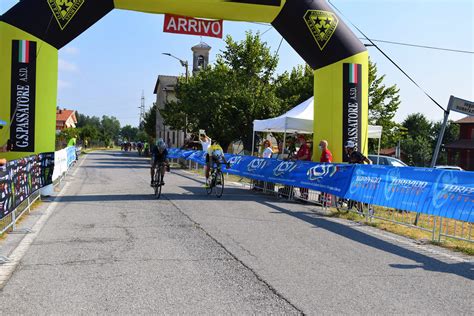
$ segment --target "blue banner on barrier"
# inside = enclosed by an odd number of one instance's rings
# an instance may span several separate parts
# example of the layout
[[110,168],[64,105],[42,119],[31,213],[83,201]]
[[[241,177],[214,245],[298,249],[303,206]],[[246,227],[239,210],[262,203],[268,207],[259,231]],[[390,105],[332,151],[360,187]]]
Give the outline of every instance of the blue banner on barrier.
[[[474,223],[474,172],[433,169],[429,168],[399,167],[372,165],[326,164],[302,161],[286,161],[245,156],[226,154],[226,159],[232,165],[228,170],[224,165],[223,170],[229,173],[252,179],[311,189],[361,202],[404,210],[456,219]],[[177,150],[169,149],[169,157],[188,159],[200,164],[205,164],[205,152],[201,151]]]
[[375,165],[357,165],[354,172],[346,198],[366,203],[427,214],[474,222],[474,173],[465,171],[443,170],[425,168],[381,166]]

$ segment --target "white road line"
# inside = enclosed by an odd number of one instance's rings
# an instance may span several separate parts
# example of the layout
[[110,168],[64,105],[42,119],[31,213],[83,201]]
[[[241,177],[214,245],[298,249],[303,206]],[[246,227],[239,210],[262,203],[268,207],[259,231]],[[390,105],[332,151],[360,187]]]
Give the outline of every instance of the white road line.
[[[27,234],[19,244],[14,250],[8,258],[11,260],[7,263],[0,265],[0,289],[2,289],[6,284],[19,264],[21,260],[31,245],[37,237],[41,231],[47,221],[57,207],[61,199],[61,197],[67,189],[71,182],[67,182],[62,189],[58,194],[55,199],[48,207],[42,216],[38,220],[35,224],[32,229],[32,233]],[[75,169],[71,174],[73,176],[76,174],[82,164],[86,159],[87,155],[80,161],[78,165]]]

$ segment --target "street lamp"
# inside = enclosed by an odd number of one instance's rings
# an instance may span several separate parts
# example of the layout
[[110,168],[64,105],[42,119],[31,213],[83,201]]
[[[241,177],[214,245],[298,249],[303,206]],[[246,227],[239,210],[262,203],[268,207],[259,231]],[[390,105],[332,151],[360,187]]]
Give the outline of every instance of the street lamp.
[[183,60],[169,53],[162,53],[162,54],[176,59],[180,62],[183,67],[185,67],[185,74],[186,80],[187,82],[189,78],[188,75],[188,62],[187,60]]
[[[186,81],[187,83],[189,79],[188,72],[188,62],[187,60],[183,60],[175,56],[170,53],[162,53],[162,54],[173,58],[178,60],[180,62],[181,66],[185,67],[185,75]],[[187,130],[188,120],[186,112],[185,115],[185,122],[184,135],[183,146],[185,142],[188,136]]]

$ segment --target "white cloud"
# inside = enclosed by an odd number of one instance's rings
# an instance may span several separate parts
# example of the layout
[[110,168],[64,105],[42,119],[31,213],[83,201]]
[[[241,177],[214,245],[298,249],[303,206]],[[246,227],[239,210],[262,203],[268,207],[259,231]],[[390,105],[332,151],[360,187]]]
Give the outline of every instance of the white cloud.
[[60,51],[65,53],[67,54],[74,55],[80,54],[79,53],[79,49],[77,47],[71,46],[67,46],[65,47]]
[[74,72],[78,71],[78,66],[77,68],[76,64],[69,62],[63,59],[59,59],[58,62],[58,69],[61,73],[61,71],[70,72]]
[[72,85],[69,82],[58,79],[58,89],[62,89],[70,87]]

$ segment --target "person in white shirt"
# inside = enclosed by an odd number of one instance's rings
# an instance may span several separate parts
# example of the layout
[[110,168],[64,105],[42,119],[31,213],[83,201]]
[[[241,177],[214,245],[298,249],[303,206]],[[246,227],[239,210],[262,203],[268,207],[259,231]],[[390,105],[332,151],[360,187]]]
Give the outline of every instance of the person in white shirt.
[[271,141],[267,140],[265,140],[263,144],[264,146],[264,150],[262,154],[262,157],[265,158],[271,158],[273,154],[272,144]]
[[209,176],[209,168],[208,166],[210,162],[210,157],[208,153],[208,150],[211,145],[211,138],[209,137],[205,134],[201,133],[199,136],[200,141],[202,146],[202,152],[203,150],[206,154],[206,166],[205,164],[204,169],[206,176],[206,180]]
[[202,151],[207,152],[212,140],[208,136],[204,134],[200,134],[200,140],[202,147]]

